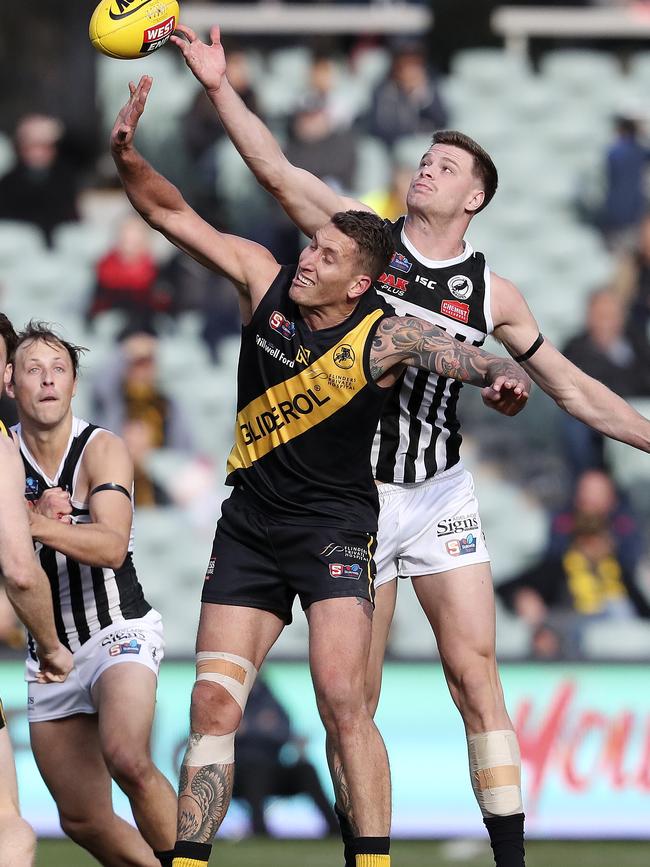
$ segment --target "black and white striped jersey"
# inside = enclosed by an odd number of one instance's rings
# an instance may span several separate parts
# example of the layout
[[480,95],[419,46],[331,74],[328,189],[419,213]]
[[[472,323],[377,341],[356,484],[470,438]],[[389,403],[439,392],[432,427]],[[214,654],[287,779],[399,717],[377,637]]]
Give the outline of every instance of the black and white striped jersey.
[[[128,553],[122,566],[117,569],[82,564],[40,543],[35,545],[40,562],[49,579],[52,592],[55,623],[60,642],[74,652],[100,630],[115,623],[144,616],[151,608],[145,599],[132,562],[133,532],[132,527]],[[47,476],[30,453],[22,437],[19,424],[12,429],[18,433],[26,476],[26,499],[37,500],[47,488],[60,487],[71,492],[72,516],[74,523],[90,523],[89,503],[76,497],[76,486],[84,451],[88,443],[102,429],[74,417],[69,443],[56,474],[51,478]],[[30,636],[29,649],[33,656],[34,647]]]
[[[480,347],[493,328],[490,307],[490,271],[482,254],[475,252],[466,241],[463,254],[451,260],[435,261],[423,257],[408,240],[404,231],[404,216],[392,224],[395,252],[389,265],[375,284],[375,288],[388,300],[400,316],[413,315],[436,324],[458,339]],[[402,375],[388,399],[373,443],[372,462],[375,478],[383,482],[410,483],[422,481],[454,466],[460,459],[461,434],[456,409],[462,384],[454,380],[409,367]]]

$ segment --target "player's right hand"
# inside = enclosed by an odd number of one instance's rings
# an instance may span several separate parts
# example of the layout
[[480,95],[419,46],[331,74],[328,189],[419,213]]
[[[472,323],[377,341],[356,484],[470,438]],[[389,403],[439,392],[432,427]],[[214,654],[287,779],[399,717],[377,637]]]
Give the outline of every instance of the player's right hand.
[[[220,39],[220,30],[219,26],[213,26],[210,31],[211,45],[202,42],[191,28],[179,24],[170,39],[180,50],[188,67],[208,92],[218,92],[226,72],[226,58]],[[185,38],[174,34],[181,33]]]
[[71,671],[74,665],[72,653],[60,643],[57,648],[50,652],[45,652],[38,648],[37,653],[40,664],[40,669],[37,674],[37,682],[44,683],[64,682]]
[[47,518],[55,520],[61,520],[69,523],[71,514],[73,510],[71,503],[70,493],[57,486],[56,488],[47,489],[38,500],[33,505],[33,511],[38,514]]
[[129,82],[130,99],[122,108],[118,114],[111,134],[110,141],[113,150],[120,150],[130,146],[133,140],[139,119],[144,110],[149,92],[153,83],[151,76],[143,75],[137,86],[133,82]]

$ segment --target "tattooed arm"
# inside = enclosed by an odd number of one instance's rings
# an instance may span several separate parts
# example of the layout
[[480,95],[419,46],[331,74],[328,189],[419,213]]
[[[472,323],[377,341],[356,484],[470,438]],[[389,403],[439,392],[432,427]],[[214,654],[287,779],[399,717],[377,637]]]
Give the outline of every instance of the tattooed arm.
[[512,391],[515,406],[513,414],[522,408],[530,390],[531,381],[519,365],[509,359],[498,357],[479,348],[459,341],[437,326],[416,317],[389,317],[381,320],[375,336],[370,356],[370,365],[373,379],[383,385],[391,385],[401,373],[403,366],[415,366],[461,382],[498,391],[504,388]]

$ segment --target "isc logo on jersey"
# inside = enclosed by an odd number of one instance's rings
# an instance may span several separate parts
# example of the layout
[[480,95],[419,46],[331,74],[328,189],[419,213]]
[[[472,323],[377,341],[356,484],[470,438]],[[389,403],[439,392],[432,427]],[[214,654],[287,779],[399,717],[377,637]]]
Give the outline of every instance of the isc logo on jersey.
[[167,42],[175,29],[179,14],[178,0],[101,0],[94,11],[89,26],[89,34],[91,42],[96,49],[107,56],[120,59],[133,59],[146,56],[159,48]]

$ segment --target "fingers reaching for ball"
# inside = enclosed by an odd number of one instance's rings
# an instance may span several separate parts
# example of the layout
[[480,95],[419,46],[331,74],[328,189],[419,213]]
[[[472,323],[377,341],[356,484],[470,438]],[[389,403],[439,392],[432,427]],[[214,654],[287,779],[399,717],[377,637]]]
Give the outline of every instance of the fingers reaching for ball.
[[219,90],[226,71],[226,59],[220,40],[220,30],[218,26],[212,27],[210,31],[210,44],[204,43],[190,27],[179,24],[171,37],[171,42],[178,47],[188,67],[197,79],[209,93],[215,93]]
[[111,136],[111,147],[121,149],[129,146],[132,142],[139,119],[145,108],[147,98],[153,83],[151,76],[143,75],[137,85],[133,82],[129,82],[129,99],[118,114]]

